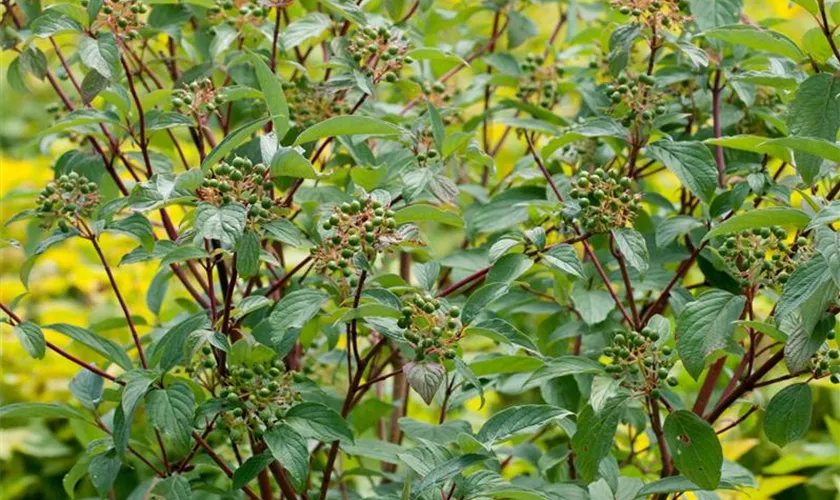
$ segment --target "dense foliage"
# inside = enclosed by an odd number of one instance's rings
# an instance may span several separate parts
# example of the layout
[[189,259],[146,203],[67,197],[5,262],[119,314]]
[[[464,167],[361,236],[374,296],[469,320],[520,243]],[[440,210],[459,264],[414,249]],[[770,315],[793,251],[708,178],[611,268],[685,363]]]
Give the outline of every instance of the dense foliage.
[[[797,0],[811,22],[800,43],[742,13],[741,0],[486,1],[478,2],[303,0],[90,0],[42,5],[36,0],[4,0],[2,43],[11,60],[5,75],[14,92],[52,89],[51,124],[34,138],[44,152],[61,150],[29,209],[3,217],[10,226],[26,225],[26,241],[5,243],[26,255],[19,276],[28,288],[40,278],[38,258],[53,247],[94,254],[121,316],[89,325],[40,322],[30,296],[3,297],[4,320],[29,356],[49,362],[59,355],[79,366],[64,403],[8,402],[0,408],[3,426],[26,425],[27,420],[68,421],[84,449],[63,479],[63,493],[34,492],[33,497],[322,499],[601,499],[698,495],[756,487],[756,462],[724,459],[726,432],[766,436],[772,448],[798,445],[815,426],[836,436],[819,468],[840,456],[840,423],[813,416],[815,393],[840,383],[836,319],[840,311],[840,1]],[[115,276],[118,270],[151,264],[157,271],[146,287],[143,315]],[[836,464],[812,488],[825,495],[840,484]],[[137,247],[113,260],[110,244],[129,237]]]

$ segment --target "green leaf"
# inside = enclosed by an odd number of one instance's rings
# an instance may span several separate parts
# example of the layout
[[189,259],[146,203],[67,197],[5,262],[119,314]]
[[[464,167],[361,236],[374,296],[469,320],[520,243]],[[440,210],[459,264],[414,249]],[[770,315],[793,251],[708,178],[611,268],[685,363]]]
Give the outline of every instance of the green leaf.
[[714,289],[701,294],[697,299],[686,306],[677,319],[676,332],[678,352],[688,372],[696,381],[704,367],[706,359],[715,352],[729,348],[735,328],[734,321],[738,320],[746,302],[745,297],[733,295],[723,290]]
[[805,10],[814,15],[819,15],[819,8],[816,0],[790,0],[794,3],[804,8]]
[[[178,176],[165,172],[159,172],[150,180],[136,185],[128,199],[131,207],[137,210],[146,211],[165,207],[171,204],[187,202],[192,200],[193,194],[186,185],[191,174],[185,173]],[[198,174],[199,180],[201,176],[199,169],[194,169],[192,175]]]
[[479,409],[483,408],[485,403],[485,396],[483,386],[478,378],[466,363],[459,357],[454,357],[454,362],[456,370],[464,380],[465,383],[462,388],[467,384],[472,385],[477,391],[479,395],[480,401]]
[[772,324],[759,321],[738,320],[735,324],[747,328],[751,328],[779,342],[785,342],[789,335]]
[[353,437],[352,432],[345,421],[338,412],[329,407],[319,403],[309,402],[304,402],[293,407],[286,413],[285,418],[287,424],[304,437],[319,440],[325,442],[339,441],[353,443]]
[[483,286],[471,294],[464,307],[461,316],[462,321],[465,325],[469,325],[477,316],[483,310],[491,303],[505,294],[509,289],[508,283],[490,283]]
[[147,131],[154,131],[163,130],[180,127],[187,127],[194,126],[193,120],[179,113],[174,112],[170,112],[153,109],[147,112],[145,118]]
[[817,254],[805,263],[798,266],[793,272],[784,286],[782,294],[778,300],[776,316],[783,319],[789,314],[793,313],[815,295],[823,291],[824,285],[832,283],[832,276],[825,258],[821,254]]
[[301,289],[287,294],[279,301],[269,317],[269,321],[275,331],[281,331],[292,328],[300,328],[315,316],[328,299],[328,295],[322,291],[310,289]]
[[243,234],[247,216],[247,210],[244,206],[237,203],[231,203],[218,207],[210,203],[199,203],[195,213],[194,225],[195,229],[194,244],[201,246],[205,240],[219,240],[222,244],[234,245]]
[[837,287],[840,287],[840,233],[834,231],[826,227],[821,227],[817,229],[816,240],[816,245],[817,249],[824,259]]
[[278,219],[265,224],[261,224],[262,230],[266,233],[266,237],[279,241],[297,248],[311,246],[312,243],[307,239],[305,234],[293,223],[287,219]]
[[519,346],[536,353],[540,351],[531,339],[527,335],[505,320],[495,318],[477,322],[464,329],[463,336],[476,335],[481,335],[496,341]]
[[403,372],[410,387],[416,391],[428,406],[433,399],[444,378],[446,371],[442,365],[436,363],[422,362],[408,362],[403,367]]
[[284,50],[289,51],[300,45],[308,40],[319,37],[331,24],[331,20],[327,15],[317,12],[312,12],[298,19],[288,25],[281,35],[279,42]]
[[185,349],[187,340],[191,335],[200,330],[204,330],[210,328],[210,321],[205,312],[202,312],[188,318],[176,324],[167,330],[153,347],[148,354],[150,365],[158,367],[162,370],[166,371],[170,370],[182,362],[186,354]]
[[611,231],[618,249],[629,265],[635,269],[643,276],[646,272],[649,265],[649,255],[644,237],[638,232],[629,228],[622,228]]
[[635,24],[620,25],[610,34],[609,43],[608,65],[610,72],[613,76],[618,76],[625,68],[629,62],[629,55],[635,41],[641,34],[641,25]]
[[541,255],[541,261],[549,267],[557,270],[565,274],[569,274],[579,278],[584,278],[584,273],[583,266],[578,255],[573,246],[566,244],[559,244],[553,246]]
[[62,479],[62,486],[69,499],[75,499],[75,488],[79,481],[83,479],[87,474],[91,457],[87,455],[81,455],[72,467]]
[[690,11],[693,16],[699,28],[702,30],[738,23],[742,6],[742,0],[690,0]]
[[243,142],[252,134],[260,129],[268,120],[268,118],[259,118],[244,124],[231,132],[208,153],[201,165],[201,170],[205,172],[229,154]]
[[813,218],[806,228],[806,230],[812,230],[822,225],[831,225],[840,220],[840,200],[836,200],[821,208]]
[[770,441],[781,447],[804,436],[810,426],[813,405],[811,389],[806,383],[790,385],[778,392],[770,401],[767,407],[764,422],[764,430]]
[[39,49],[33,45],[31,45],[21,52],[19,57],[22,68],[25,72],[31,74],[36,78],[40,80],[44,80],[48,69],[48,63],[45,54]]
[[543,366],[544,362],[536,357],[517,355],[498,355],[474,361],[469,365],[470,369],[478,376],[494,375],[497,374],[530,372]]
[[566,410],[549,405],[535,405],[524,405],[511,407],[494,414],[483,424],[476,437],[480,441],[484,443],[492,443],[506,439],[519,432],[530,427],[542,425],[556,418],[562,418],[572,414]]
[[692,412],[685,410],[679,410],[672,413],[666,418],[663,428],[665,440],[673,458],[675,467],[687,478],[705,490],[714,490],[719,486],[723,461],[722,448],[715,432],[711,425]]
[[196,260],[204,258],[208,256],[206,251],[193,245],[187,244],[169,251],[161,260],[159,267],[164,267],[173,264],[183,262],[190,260]]
[[193,498],[190,484],[188,479],[184,475],[177,474],[172,476],[167,477],[154,485],[150,492],[161,497],[166,500],[189,500]]
[[0,407],[0,420],[12,418],[23,418],[27,419],[38,418],[61,418],[83,420],[87,420],[87,416],[72,407],[59,403],[15,403],[1,406]]
[[108,360],[115,363],[122,368],[126,370],[132,369],[132,361],[123,349],[119,345],[108,339],[100,336],[95,333],[81,327],[65,324],[53,324],[49,325],[43,325],[45,329],[57,331],[90,348]]
[[690,216],[677,216],[672,218],[659,221],[656,225],[656,230],[655,239],[657,247],[663,248],[669,245],[676,239],[687,234],[696,229],[704,227],[702,222]]
[[29,355],[36,359],[43,359],[46,352],[46,343],[44,335],[39,326],[34,323],[28,321],[24,321],[13,327],[13,332]]
[[84,368],[77,373],[77,375],[70,381],[69,388],[74,397],[86,408],[94,410],[98,407],[102,399],[104,387],[104,378],[101,376]]
[[83,63],[89,68],[108,80],[115,80],[122,72],[120,65],[119,53],[114,36],[110,32],[102,31],[96,39],[85,36],[81,37],[79,41],[79,55]]
[[385,6],[389,16],[392,20],[397,21],[402,18],[402,14],[405,8],[405,0],[385,0]]
[[176,443],[188,446],[191,440],[192,424],[195,413],[195,397],[189,386],[181,382],[176,382],[163,389],[155,389],[146,394],[146,411],[151,424],[161,430],[164,436]]
[[[656,480],[646,484],[644,487],[637,492],[636,498],[648,498],[658,493],[682,493],[687,491],[700,492],[705,490],[682,475],[677,475]],[[746,469],[736,463],[725,461],[723,463],[720,482],[718,489],[738,490],[742,488],[757,488],[758,484],[753,475]],[[702,493],[694,496],[703,498]]]
[[426,204],[410,205],[397,211],[395,215],[398,224],[402,224],[410,222],[430,221],[457,227],[463,227],[464,223],[461,217],[455,211],[445,210],[437,206]]
[[517,47],[538,34],[538,27],[531,19],[518,11],[510,11],[508,14],[509,21],[507,30],[508,46],[511,49]]
[[550,359],[540,368],[535,371],[525,383],[529,386],[535,383],[540,383],[557,378],[571,375],[588,374],[598,374],[603,372],[603,366],[598,362],[582,356],[565,355]]
[[709,203],[714,196],[718,181],[718,172],[714,158],[708,148],[700,142],[678,142],[658,141],[646,147],[646,155],[660,162],[677,176],[683,185],[704,202]]
[[251,230],[247,230],[239,241],[236,248],[237,263],[237,270],[243,278],[249,278],[255,276],[259,273],[260,262],[259,260],[261,248],[260,240],[256,233]]
[[796,90],[798,83],[796,79],[792,76],[760,71],[744,71],[731,79],[735,82],[744,82],[759,86],[766,86],[788,91]]
[[237,490],[245,486],[257,477],[268,465],[274,461],[274,457],[270,454],[266,453],[251,456],[238,468],[234,472],[232,478],[232,489]]
[[110,490],[121,468],[121,461],[115,449],[111,448],[105,452],[94,456],[89,465],[89,473],[91,481],[101,497],[107,497]]
[[795,43],[784,35],[775,31],[754,26],[744,25],[731,25],[707,30],[703,33],[707,38],[724,41],[732,44],[741,45],[759,51],[768,52],[792,59],[797,62],[803,58],[803,54]]
[[[837,133],[840,128],[840,78],[829,73],[820,73],[811,76],[801,84],[788,111],[787,123],[791,136],[813,137],[827,140],[833,143],[836,139]],[[822,160],[809,152],[796,151],[795,157],[798,171],[806,184],[812,184],[819,174]],[[787,143],[786,147],[794,147],[796,140]],[[821,151],[827,147],[822,145]]]
[[83,109],[78,109],[67,114],[52,126],[40,133],[40,135],[46,135],[59,132],[68,131],[80,131],[85,132],[85,126],[105,124],[119,124],[119,118],[115,113],[96,110],[88,107]]
[[359,439],[353,444],[342,443],[340,448],[348,454],[373,459],[382,462],[396,464],[400,463],[398,456],[404,449],[398,445],[385,441],[381,441],[370,439]]
[[275,177],[289,177],[305,179],[317,179],[320,175],[314,168],[310,161],[304,157],[298,148],[279,147],[277,151],[272,158],[271,163],[271,174]]
[[466,468],[476,463],[487,459],[487,456],[476,454],[466,454],[451,459],[430,470],[417,485],[413,493],[418,494],[461,473]]
[[800,228],[805,227],[811,220],[809,215],[801,210],[789,207],[767,207],[750,210],[734,216],[715,227],[704,236],[704,241],[714,237],[756,228],[791,225]]
[[150,221],[143,215],[139,213],[135,213],[125,218],[113,221],[106,225],[106,231],[124,234],[136,239],[143,245],[147,252],[151,252],[154,248],[155,244],[155,237],[153,228]]
[[255,54],[251,54],[251,58],[262,93],[265,102],[271,116],[274,127],[274,133],[278,140],[282,139],[286,134],[290,128],[289,121],[289,110],[280,80],[265,63],[261,58]]
[[470,65],[460,57],[454,54],[435,47],[419,47],[406,52],[406,56],[410,57],[417,60],[425,60],[445,62],[456,64],[463,64],[466,66]]
[[33,36],[40,38],[48,38],[55,35],[68,32],[82,32],[82,26],[75,20],[69,16],[52,9],[46,11],[30,23],[29,28]]
[[340,136],[363,135],[390,137],[397,136],[403,131],[400,127],[378,119],[364,116],[347,115],[333,117],[312,126],[302,132],[295,141],[294,146],[324,138]]
[[572,437],[571,446],[575,453],[575,466],[581,478],[588,483],[595,479],[601,460],[609,455],[613,445],[614,438],[618,423],[624,412],[625,397],[613,397],[606,402],[602,410],[596,413],[591,405],[587,405],[578,416],[577,423],[577,430]]
[[26,68],[25,68],[21,57],[20,56],[12,60],[8,67],[7,74],[7,82],[12,89],[19,93],[24,94],[28,93],[29,91],[26,84]]
[[517,77],[522,74],[520,63],[513,55],[503,52],[496,52],[482,58],[488,65],[493,68],[504,74]]
[[81,84],[81,96],[84,103],[89,104],[98,95],[107,89],[111,84],[109,80],[96,71],[92,70],[86,74]]
[[577,282],[573,288],[571,294],[571,299],[575,307],[580,314],[584,322],[589,325],[594,325],[605,320],[613,309],[615,305],[611,295],[605,290],[598,289],[592,290],[588,290]]
[[289,425],[282,424],[272,427],[265,435],[265,442],[275,459],[287,470],[295,488],[300,491],[304,486],[309,467],[309,453],[305,439]]

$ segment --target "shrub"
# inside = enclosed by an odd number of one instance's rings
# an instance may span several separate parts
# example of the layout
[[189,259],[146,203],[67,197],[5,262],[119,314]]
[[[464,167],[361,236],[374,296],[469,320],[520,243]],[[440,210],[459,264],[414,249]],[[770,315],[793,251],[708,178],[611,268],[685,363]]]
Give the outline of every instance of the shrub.
[[[74,402],[5,404],[0,418],[71,419],[92,435],[64,483],[71,497],[86,475],[99,497],[247,498],[634,498],[756,486],[751,470],[724,458],[719,436],[736,428],[761,430],[778,447],[803,438],[812,423],[812,384],[840,377],[835,331],[840,281],[840,171],[840,36],[840,2],[797,1],[814,19],[801,44],[741,14],[741,1],[627,0],[538,4],[505,0],[487,3],[197,0],[145,3],[141,0],[86,0],[48,5],[6,1],[3,47],[15,53],[6,75],[15,91],[48,87],[55,91],[51,125],[36,138],[63,151],[31,208],[13,216],[11,222],[28,221],[23,284],[45,250],[78,239],[95,254],[123,316],[107,333],[69,324],[41,324],[17,310],[26,296],[2,303],[8,324],[33,359],[65,357],[81,369],[69,386]],[[148,286],[143,314],[115,280],[116,269],[153,262],[160,266]],[[136,239],[138,246],[115,262],[108,259],[107,234]],[[758,389],[775,386],[769,403]]]

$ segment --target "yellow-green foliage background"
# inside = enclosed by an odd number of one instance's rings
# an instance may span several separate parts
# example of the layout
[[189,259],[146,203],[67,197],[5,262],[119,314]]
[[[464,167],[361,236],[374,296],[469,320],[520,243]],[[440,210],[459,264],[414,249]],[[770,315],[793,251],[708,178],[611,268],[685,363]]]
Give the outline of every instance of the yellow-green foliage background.
[[[38,242],[37,232],[28,235],[26,223],[0,228],[0,301],[16,304],[17,313],[42,325],[58,322],[82,325],[97,331],[102,321],[122,316],[91,246],[79,238],[56,246],[41,257],[31,275],[28,291],[17,277],[25,256],[21,246]],[[809,444],[790,445],[782,452],[749,426],[727,433],[722,441],[727,459],[749,461],[759,477],[759,489],[730,495],[734,498],[804,498],[840,498],[840,422],[827,416],[824,425],[830,432],[808,437]],[[0,221],[4,222],[20,210],[32,207],[35,194],[52,176],[51,163],[74,144],[58,141],[40,150],[34,136],[49,125],[45,106],[56,98],[46,83],[32,82],[32,94],[20,95],[8,88],[4,71],[14,56],[8,51],[0,55],[1,82],[0,87]],[[65,498],[60,479],[70,469],[85,442],[80,443],[79,435],[93,438],[86,429],[64,424],[48,427],[42,422],[27,426],[0,429],[0,500],[19,498]],[[67,383],[78,371],[75,365],[50,352],[42,362],[30,359],[6,324],[0,325],[0,405],[18,401],[68,401]],[[139,319],[141,334],[149,330],[157,320],[146,306],[145,291],[157,270],[156,262],[116,268],[119,258],[137,245],[132,239],[105,234],[102,245],[132,311]],[[774,28],[798,40],[814,23],[802,9],[784,0],[744,0],[748,17],[759,20],[778,18]],[[828,383],[817,383],[815,404],[823,409],[814,415],[840,414],[840,389]],[[542,20],[544,33],[550,31],[556,14],[552,4],[536,5],[527,10],[534,20]],[[45,329],[47,339],[86,359],[96,359],[94,354]],[[510,150],[499,155],[499,170],[509,169],[519,152]],[[126,328],[108,330],[106,335],[119,342],[130,341]],[[432,420],[418,404],[409,411],[413,418]],[[168,303],[185,294],[174,285],[165,296]],[[164,303],[161,314],[164,321],[177,309]],[[476,409],[470,420],[479,421],[489,416]],[[475,19],[476,23],[487,24],[486,19]],[[510,473],[522,472],[512,467]],[[646,446],[638,440],[636,447]]]

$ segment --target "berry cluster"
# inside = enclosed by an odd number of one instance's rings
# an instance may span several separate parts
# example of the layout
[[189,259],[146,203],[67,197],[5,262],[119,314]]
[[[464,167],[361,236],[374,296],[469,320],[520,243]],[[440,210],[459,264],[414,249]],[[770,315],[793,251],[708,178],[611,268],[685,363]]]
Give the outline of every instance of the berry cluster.
[[325,86],[313,84],[307,77],[299,77],[290,82],[283,82],[282,86],[289,104],[290,119],[300,126],[309,127],[319,122],[335,116],[349,114],[350,109],[344,99],[344,94],[329,91]]
[[[221,378],[219,386],[218,397],[224,402],[226,409],[216,427],[221,431],[228,431],[231,439],[236,442],[251,433],[258,439],[264,435],[265,431],[280,422],[288,409],[302,398],[293,388],[295,374],[286,370],[282,360],[275,359],[251,365],[239,364],[232,365],[227,375]],[[216,376],[214,360],[210,346],[204,346],[202,350],[203,358],[197,368],[192,370],[195,378],[204,371],[212,371],[212,376]]]
[[410,44],[403,34],[395,30],[390,30],[385,27],[374,28],[369,26],[356,31],[348,38],[347,49],[351,57],[360,67],[363,73],[370,77],[375,84],[382,79],[390,83],[396,82],[399,78],[398,74],[405,64],[409,64],[413,62],[412,58],[405,55],[410,49]]
[[618,177],[618,173],[614,171],[608,173],[599,167],[590,174],[582,173],[574,183],[574,187],[570,191],[570,196],[576,200],[580,210],[571,221],[574,224],[579,224],[583,230],[590,234],[607,232],[612,229],[624,227],[632,223],[641,208],[641,194],[631,192],[631,180],[627,177]]
[[604,348],[603,354],[611,359],[604,369],[616,379],[624,379],[623,384],[630,389],[651,394],[655,399],[660,396],[659,388],[664,380],[671,387],[678,385],[677,379],[669,375],[670,369],[674,364],[675,360],[672,356],[672,350],[667,346],[659,346],[660,335],[655,331],[647,327],[638,332],[633,332],[626,336],[620,333],[614,336],[612,345]]
[[402,309],[402,317],[398,321],[398,326],[406,330],[403,334],[405,338],[415,350],[415,360],[420,361],[429,356],[435,356],[439,358],[451,359],[456,356],[455,347],[460,340],[462,332],[462,326],[459,319],[460,311],[456,306],[448,307],[430,295],[416,294],[405,300],[405,305]]
[[437,81],[430,83],[426,81],[419,81],[418,84],[424,96],[437,107],[442,107],[452,101],[453,97],[459,93],[459,89],[453,90],[448,89],[446,85],[443,82]]
[[366,197],[360,197],[348,203],[343,203],[332,211],[322,224],[322,229],[327,232],[322,245],[312,248],[311,253],[314,258],[316,268],[320,271],[338,275],[341,280],[347,280],[351,287],[357,284],[356,269],[351,259],[359,253],[370,262],[374,262],[377,255],[391,245],[401,240],[401,235],[396,229],[398,224],[394,218],[395,213],[377,201]]
[[[96,20],[96,25],[108,28],[114,35],[129,39],[135,40],[140,38],[140,30],[145,26],[145,22],[141,19],[141,15],[148,13],[148,8],[145,4],[138,0],[104,0]],[[89,0],[81,0],[81,5],[86,8],[89,4]]]
[[425,167],[431,166],[440,161],[441,157],[439,153],[435,148],[435,140],[432,131],[427,127],[420,130],[415,134],[416,138],[414,141],[407,145],[412,151],[419,166]]
[[[219,20],[235,28],[240,28],[245,25],[260,26],[268,15],[270,8],[267,6],[263,6],[258,0],[216,0],[215,5],[208,10],[211,17]],[[212,37],[216,35],[215,29],[211,27],[209,31]]]
[[197,190],[199,199],[219,205],[235,202],[245,205],[248,209],[248,216],[254,222],[260,222],[272,219],[277,215],[272,211],[278,203],[272,196],[274,185],[270,173],[270,169],[261,163],[253,164],[250,159],[236,156],[230,163],[222,161],[210,172],[210,177],[203,179],[201,187]]
[[565,73],[562,67],[543,66],[545,60],[542,55],[528,54],[524,62],[520,65],[524,75],[520,82],[515,96],[524,101],[534,101],[531,103],[546,109],[550,109],[556,104],[559,97],[559,86],[561,82],[557,79]]
[[785,283],[799,262],[801,262],[813,252],[813,247],[805,237],[798,237],[791,247],[786,243],[787,233],[783,228],[777,226],[746,230],[725,239],[718,249],[718,253],[722,256],[741,286],[745,288],[755,286],[772,286]]
[[614,4],[623,15],[631,15],[652,28],[660,26],[667,28],[680,26],[691,18],[684,13],[689,11],[689,0],[614,0]]
[[[840,351],[836,348],[827,349],[823,348],[816,352],[811,358],[811,366],[810,370],[814,378],[819,378],[828,375],[832,383],[836,384],[840,384]],[[837,336],[831,330],[828,334],[828,339],[833,340]]]
[[41,192],[36,199],[38,215],[44,219],[46,227],[50,227],[55,222],[62,231],[68,231],[71,226],[75,226],[78,218],[90,216],[100,201],[99,189],[97,184],[81,176],[76,171],[61,176],[55,181],[48,184]]
[[200,81],[194,81],[185,86],[185,88],[176,90],[171,101],[174,109],[184,113],[199,116],[205,114],[212,114],[224,100],[222,96],[218,95],[210,79],[206,78]]
[[661,104],[662,94],[649,91],[655,84],[655,77],[642,73],[635,79],[623,74],[618,76],[615,82],[606,86],[606,92],[613,104],[613,114],[620,116],[624,126],[629,127],[635,123],[639,125],[649,122],[657,116],[664,114],[667,110],[665,106]]
[[63,106],[57,103],[51,103],[46,106],[46,110],[51,116],[52,120],[59,120],[62,116],[65,109]]

